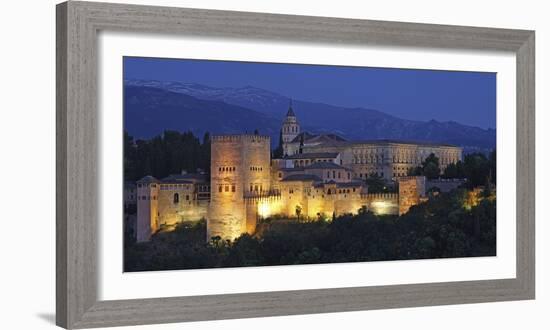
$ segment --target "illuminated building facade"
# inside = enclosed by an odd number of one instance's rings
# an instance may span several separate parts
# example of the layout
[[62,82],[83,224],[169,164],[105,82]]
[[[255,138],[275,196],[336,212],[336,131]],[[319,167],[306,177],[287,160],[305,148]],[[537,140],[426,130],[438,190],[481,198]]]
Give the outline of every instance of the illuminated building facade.
[[[441,168],[462,159],[462,149],[456,146],[383,140],[379,141],[348,141],[334,134],[313,134],[301,132],[294,110],[290,106],[281,131],[285,157],[271,160],[270,137],[254,134],[226,135],[212,136],[211,141],[211,159],[210,178],[194,174],[173,175],[161,180],[148,176],[137,182],[137,241],[146,241],[158,230],[169,229],[179,222],[207,219],[207,240],[217,236],[221,239],[233,240],[244,233],[254,234],[258,219],[279,216],[304,220],[324,218],[328,219],[345,214],[354,214],[365,208],[377,214],[404,214],[412,206],[426,200],[426,177],[407,177],[408,170],[418,166],[432,153],[439,158]],[[376,174],[398,185],[398,193],[369,194],[364,178]]]

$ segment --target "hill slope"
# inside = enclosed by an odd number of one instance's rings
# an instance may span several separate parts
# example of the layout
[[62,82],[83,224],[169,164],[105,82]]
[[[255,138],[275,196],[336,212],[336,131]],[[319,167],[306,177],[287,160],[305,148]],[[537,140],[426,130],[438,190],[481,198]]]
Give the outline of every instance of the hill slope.
[[[492,129],[483,129],[454,122],[440,122],[433,120],[426,122],[401,119],[373,109],[340,107],[327,104],[293,100],[293,108],[303,129],[314,132],[328,132],[338,134],[348,139],[400,139],[448,143],[463,146],[467,152],[478,150],[485,151],[496,146],[496,131]],[[172,98],[175,94],[193,97],[187,100],[192,104],[203,100],[201,112],[192,112],[189,122],[197,122],[202,130],[216,127],[223,131],[229,130],[236,133],[239,124],[246,130],[252,131],[258,127],[263,134],[270,134],[273,140],[277,141],[280,126],[289,104],[289,98],[273,92],[250,86],[239,88],[220,88],[191,83],[167,82],[136,80],[125,80],[125,88],[153,88],[169,92]],[[143,128],[147,131],[162,131],[162,126]],[[169,118],[163,122],[175,125]],[[134,105],[140,106],[135,104],[128,104],[130,112]],[[140,113],[140,116],[151,117],[146,113]],[[139,129],[135,134],[142,135]],[[179,122],[179,127],[186,126]],[[180,102],[186,103],[183,97]],[[214,120],[208,125],[210,119]],[[150,101],[142,99],[146,103]]]

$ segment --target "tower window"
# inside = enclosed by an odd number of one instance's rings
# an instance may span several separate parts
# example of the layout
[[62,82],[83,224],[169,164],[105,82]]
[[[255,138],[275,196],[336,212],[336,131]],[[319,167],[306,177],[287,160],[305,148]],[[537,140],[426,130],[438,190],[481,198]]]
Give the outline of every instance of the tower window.
[[236,189],[235,185],[232,185],[231,190],[233,192],[237,191],[236,190]]
[[219,189],[220,194],[222,191],[222,187],[220,184]]
[[173,203],[175,204],[179,203],[179,194],[177,193],[176,192],[173,196]]
[[229,185],[226,185],[225,188],[225,192],[229,192]]

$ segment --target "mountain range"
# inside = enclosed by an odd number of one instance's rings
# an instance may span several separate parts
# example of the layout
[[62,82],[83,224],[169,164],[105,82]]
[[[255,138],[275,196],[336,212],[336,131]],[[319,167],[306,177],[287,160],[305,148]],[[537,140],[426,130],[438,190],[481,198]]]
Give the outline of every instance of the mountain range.
[[[200,137],[207,131],[214,134],[252,132],[257,128],[262,134],[271,135],[273,145],[278,144],[280,126],[289,106],[290,98],[277,93],[251,86],[236,88],[221,88],[192,83],[170,82],[150,80],[124,80],[124,99],[125,129],[136,138],[149,138],[159,134],[166,130],[192,131]],[[465,152],[480,151],[485,152],[496,147],[496,130],[465,125],[452,121],[443,122],[434,120],[427,121],[418,121],[399,118],[374,109],[360,108],[350,108],[293,99],[292,105],[302,129],[314,133],[334,133],[350,140],[390,139],[448,143],[464,147]]]

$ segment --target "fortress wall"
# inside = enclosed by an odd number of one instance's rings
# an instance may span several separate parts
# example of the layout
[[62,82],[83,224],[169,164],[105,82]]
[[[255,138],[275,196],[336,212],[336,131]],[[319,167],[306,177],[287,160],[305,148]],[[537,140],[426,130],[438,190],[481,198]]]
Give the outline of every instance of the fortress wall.
[[407,212],[411,206],[419,204],[425,196],[426,188],[426,178],[423,176],[415,176],[411,177],[399,178],[399,215],[403,214]]
[[[178,213],[184,209],[189,209],[193,207],[193,185],[191,184],[177,185],[163,184],[160,189],[158,199],[159,226],[166,225],[173,225],[184,220]],[[179,201],[174,204],[174,195],[178,193]]]
[[366,195],[366,201],[368,210],[378,215],[395,215],[399,214],[399,195],[394,193],[376,193],[372,194],[370,193]]
[[233,240],[246,230],[244,201],[243,196],[244,192],[243,183],[242,142],[240,136],[213,136],[211,140],[211,201],[208,214],[207,225],[207,235],[206,240],[208,241],[215,236],[219,236],[223,239],[229,239]]
[[336,216],[340,216],[346,214],[357,214],[359,209],[364,205],[366,206],[367,204],[366,200],[362,198],[360,191],[355,193],[349,193],[341,194],[335,203],[335,212]]
[[257,186],[259,191],[265,192],[270,190],[271,183],[270,144],[270,139],[268,136],[252,135],[245,135],[241,137],[241,146],[242,146],[240,158],[242,163],[242,177],[243,179],[242,184],[245,192],[250,192],[250,187],[252,186],[255,192]]
[[[193,184],[185,184],[183,187],[175,189],[165,190],[160,190],[158,199],[159,225],[174,225],[183,221],[197,221],[203,218],[207,218],[208,210],[208,201],[204,200],[196,200]],[[179,202],[174,204],[174,194],[179,194]]]
[[245,232],[254,232],[256,219],[252,211],[245,206],[245,195],[268,193],[271,185],[270,164],[270,140],[269,136],[251,135],[225,135],[223,136],[213,136],[211,143],[211,201],[208,214],[207,231],[207,240],[214,236],[219,236],[225,239],[233,240]]
[[312,185],[310,182],[301,182],[297,181],[285,182],[284,181],[280,183],[281,191],[281,214],[290,217],[296,217],[296,210],[297,206],[301,207],[301,217],[307,216],[307,202],[305,198],[306,194],[305,190]]
[[246,216],[246,233],[252,234],[256,231],[256,227],[259,219],[263,218],[267,218],[276,215],[282,214],[283,210],[283,205],[281,197],[282,196],[276,195],[274,196],[252,197],[245,198]]
[[440,180],[428,180],[426,183],[426,190],[428,190],[432,188],[437,188],[442,192],[448,192],[457,188],[461,185],[465,183],[467,181],[464,179],[444,179]]
[[159,227],[158,224],[158,183],[144,183],[137,187],[138,198],[137,203],[137,221],[136,236],[137,242],[149,241],[151,235],[157,231]]

